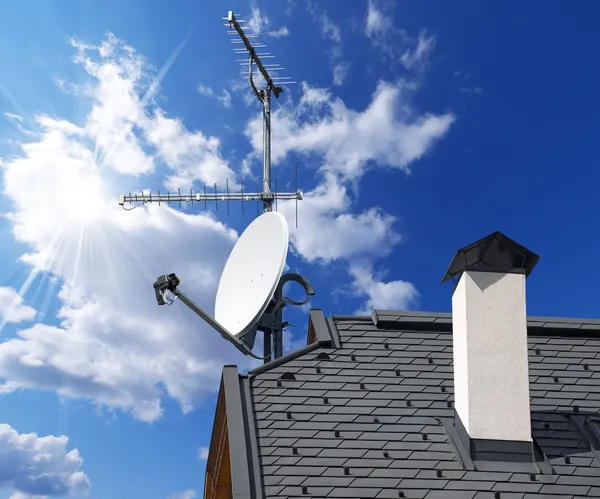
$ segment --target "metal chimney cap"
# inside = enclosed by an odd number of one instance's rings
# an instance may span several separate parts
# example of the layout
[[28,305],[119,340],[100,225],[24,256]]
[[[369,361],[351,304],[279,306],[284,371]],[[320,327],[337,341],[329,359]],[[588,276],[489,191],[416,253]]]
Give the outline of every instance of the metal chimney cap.
[[539,261],[539,256],[500,232],[497,231],[457,251],[441,281],[440,284],[460,276],[463,271],[472,271],[506,273],[524,273],[527,277]]

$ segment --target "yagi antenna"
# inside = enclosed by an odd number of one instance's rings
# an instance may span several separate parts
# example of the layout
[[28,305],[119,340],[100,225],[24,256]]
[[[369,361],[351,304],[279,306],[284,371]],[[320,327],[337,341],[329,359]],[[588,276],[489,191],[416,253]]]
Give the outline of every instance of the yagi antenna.
[[[271,187],[271,93],[277,98],[284,91],[283,86],[295,84],[288,76],[283,76],[279,73],[286,68],[280,67],[278,63],[264,64],[261,59],[276,57],[267,52],[259,52],[255,50],[265,46],[257,41],[259,35],[255,33],[246,33],[241,25],[248,21],[238,19],[232,10],[225,19],[228,29],[227,34],[234,36],[231,40],[235,53],[247,53],[247,59],[237,60],[244,64],[246,70],[244,74],[248,79],[249,84],[262,106],[263,110],[263,174],[262,191],[257,190],[256,194],[252,193],[231,193],[228,186],[229,180],[226,180],[226,194],[218,195],[216,183],[214,187],[214,195],[208,194],[204,185],[204,194],[194,193],[191,189],[189,194],[182,195],[179,189],[177,193],[163,195],[139,194],[120,195],[119,204],[128,210],[147,203],[167,203],[176,202],[181,203],[197,201],[205,203],[205,209],[208,202],[214,202],[217,212],[219,202],[242,201],[242,203],[255,200],[263,205],[263,212],[272,212],[274,200],[277,209],[277,200],[296,200],[296,211],[298,207],[297,201],[303,199],[302,192],[298,190],[296,177],[296,192],[288,193],[272,192]],[[298,217],[296,212],[296,221]]]
[[[249,84],[262,107],[263,123],[263,178],[261,191],[257,182],[256,193],[247,191],[242,178],[241,192],[230,192],[228,178],[225,183],[225,193],[218,193],[218,184],[214,183],[214,193],[208,192],[205,184],[201,193],[190,190],[184,194],[179,190],[165,194],[146,192],[119,196],[119,203],[126,211],[148,203],[166,204],[204,202],[205,209],[214,202],[216,212],[220,203],[227,203],[227,214],[230,215],[230,201],[241,201],[244,214],[244,202],[257,201],[257,217],[239,239],[230,256],[222,276],[217,294],[214,319],[178,290],[180,279],[174,274],[162,275],[154,284],[158,305],[171,305],[177,298],[181,301],[245,354],[268,361],[283,356],[283,331],[288,324],[282,320],[282,311],[286,304],[301,305],[307,302],[315,291],[306,279],[295,273],[282,274],[288,247],[289,231],[285,218],[277,212],[278,200],[295,200],[297,228],[298,224],[298,201],[304,199],[298,187],[297,163],[295,167],[296,192],[278,192],[278,176],[275,180],[275,193],[271,189],[271,94],[277,98],[284,91],[283,86],[296,83],[280,73],[285,69],[277,63],[265,64],[262,60],[275,58],[258,39],[258,33],[246,33],[241,25],[247,22],[238,18],[230,10],[226,19],[227,33],[237,38],[231,40],[235,54],[247,54],[247,59],[240,59]],[[306,301],[298,303],[282,295],[283,284],[292,280],[302,285],[307,295]],[[264,357],[259,357],[252,353],[257,330],[264,332]],[[263,214],[259,216],[261,203]]]

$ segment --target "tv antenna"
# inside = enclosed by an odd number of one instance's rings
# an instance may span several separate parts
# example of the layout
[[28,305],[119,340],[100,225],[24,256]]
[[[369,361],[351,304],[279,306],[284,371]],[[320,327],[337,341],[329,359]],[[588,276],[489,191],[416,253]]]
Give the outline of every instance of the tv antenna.
[[[255,219],[242,234],[230,254],[220,280],[216,297],[214,319],[177,288],[181,280],[174,274],[160,276],[154,284],[156,298],[159,305],[172,305],[177,298],[204,320],[244,354],[269,362],[271,358],[271,339],[273,339],[273,351],[275,360],[283,355],[283,329],[289,325],[282,317],[283,308],[288,304],[295,305],[304,305],[315,292],[308,280],[296,273],[282,274],[285,264],[289,241],[289,229],[285,218],[279,212],[267,212]],[[283,295],[283,286],[292,280],[302,285],[306,293],[306,298],[302,301],[295,301]],[[264,333],[264,358],[252,353],[258,329]]]
[[[289,231],[286,219],[277,210],[277,200],[296,200],[296,228],[298,223],[297,208],[303,194],[298,189],[297,164],[295,174],[296,192],[279,193],[275,177],[275,193],[271,188],[271,94],[278,98],[284,86],[296,83],[278,73],[284,69],[278,64],[263,64],[262,59],[275,58],[272,54],[256,51],[265,46],[256,40],[258,33],[252,34],[246,25],[247,35],[241,25],[247,21],[237,19],[232,10],[225,19],[236,54],[247,54],[248,58],[239,61],[252,89],[262,106],[263,122],[263,174],[262,191],[248,192],[241,182],[241,192],[230,192],[228,179],[225,193],[219,193],[215,184],[213,193],[207,193],[206,184],[202,193],[191,190],[187,194],[178,189],[176,193],[156,194],[145,192],[120,196],[119,205],[129,210],[147,203],[183,203],[204,202],[205,207],[214,202],[217,211],[220,203],[227,203],[227,213],[231,201],[242,201],[242,213],[244,213],[244,202],[257,201],[257,216],[262,202],[263,214],[257,217],[242,234],[229,256],[218,287],[213,318],[179,290],[180,278],[173,273],[159,277],[154,284],[156,299],[159,305],[171,305],[178,299],[205,321],[223,337],[243,353],[268,362],[283,356],[283,331],[289,324],[283,321],[283,309],[288,305],[304,305],[315,293],[309,281],[297,273],[283,274],[289,241]],[[295,301],[283,295],[283,287],[288,282],[300,283],[306,293],[304,301]],[[264,357],[252,353],[257,331],[262,331],[264,339]]]
[[[298,200],[303,200],[302,192],[298,190],[297,163],[295,172],[296,192],[277,192],[277,184],[274,192],[272,191],[271,172],[271,94],[278,98],[283,91],[283,86],[297,83],[284,76],[280,76],[280,71],[285,70],[277,63],[263,64],[262,59],[275,58],[269,53],[256,51],[266,46],[256,40],[259,33],[254,33],[246,26],[247,35],[242,27],[247,21],[237,19],[233,11],[229,11],[226,20],[227,33],[235,36],[231,40],[236,54],[247,54],[249,58],[238,60],[243,69],[242,74],[248,77],[249,84],[262,106],[263,124],[263,180],[261,193],[257,187],[256,192],[244,191],[243,179],[240,193],[229,192],[228,180],[225,193],[219,193],[215,184],[213,193],[208,193],[205,185],[203,194],[192,190],[182,193],[180,189],[175,193],[158,194],[145,193],[121,195],[118,203],[125,209],[131,209],[147,203],[180,203],[204,202],[206,209],[208,203],[214,203],[217,210],[219,203],[227,203],[228,214],[230,201],[242,201],[242,214],[244,210],[244,202],[256,200],[258,209],[259,203],[263,203],[263,212],[270,212],[278,200],[296,200],[296,228],[298,224]],[[249,39],[255,40],[253,45]]]

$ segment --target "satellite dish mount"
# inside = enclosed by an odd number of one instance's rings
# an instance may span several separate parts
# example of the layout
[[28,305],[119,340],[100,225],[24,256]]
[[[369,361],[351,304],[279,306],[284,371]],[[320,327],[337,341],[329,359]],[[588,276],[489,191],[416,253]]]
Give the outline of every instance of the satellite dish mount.
[[[286,273],[280,279],[273,299],[270,300],[265,311],[257,323],[246,333],[237,337],[231,333],[223,326],[209,315],[186,295],[178,289],[180,278],[173,273],[172,274],[160,276],[154,284],[157,301],[159,305],[171,305],[178,299],[206,322],[222,336],[244,354],[269,362],[273,353],[273,360],[283,356],[283,331],[290,323],[283,321],[283,310],[288,304],[298,306],[306,304],[314,294],[314,289],[307,279],[296,273]],[[264,357],[259,357],[251,352],[254,347],[257,330],[261,332],[272,339],[273,352],[264,352]],[[283,285],[291,281],[299,283],[304,289],[307,297],[302,301],[295,301],[283,295]]]
[[[241,236],[231,252],[221,276],[215,302],[215,318],[211,317],[182,292],[178,289],[180,278],[174,274],[160,276],[154,284],[156,298],[159,305],[172,305],[177,298],[215,329],[221,336],[245,354],[269,362],[273,356],[276,360],[283,355],[283,330],[290,324],[283,321],[283,309],[288,305],[303,306],[314,294],[314,289],[307,279],[296,273],[282,274],[287,254],[289,239],[288,225],[285,218],[279,212],[268,212],[255,219]],[[305,300],[297,301],[283,295],[283,286],[289,282],[295,282],[301,285],[306,293]],[[257,331],[264,332],[264,356],[260,357],[252,353]]]

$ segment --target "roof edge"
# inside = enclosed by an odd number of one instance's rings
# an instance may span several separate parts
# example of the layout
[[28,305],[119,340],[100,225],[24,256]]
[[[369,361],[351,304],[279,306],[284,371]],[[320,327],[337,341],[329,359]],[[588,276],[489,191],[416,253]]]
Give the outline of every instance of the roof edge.
[[254,499],[264,499],[262,476],[259,457],[259,451],[257,429],[255,423],[254,409],[251,394],[250,381],[247,375],[240,375],[240,386],[244,411],[244,416],[245,430],[248,454],[250,458],[250,476],[253,488],[255,492]]
[[225,399],[225,407],[227,422],[227,429],[229,436],[230,459],[231,469],[236,471],[231,476],[232,484],[233,499],[261,499],[262,495],[256,496],[257,488],[253,486],[260,477],[253,477],[254,466],[250,467],[253,460],[253,455],[246,424],[248,407],[243,396],[243,381],[236,366],[228,365],[223,368],[222,376]]
[[336,325],[335,320],[331,317],[324,320],[328,329],[331,340],[331,344],[332,348],[341,348],[342,344],[341,337]]
[[248,374],[253,376],[264,373],[285,363],[295,359],[305,354],[313,351],[323,346],[328,346],[330,342],[323,342],[317,341],[309,345],[300,349],[285,355],[277,359],[271,361],[249,371],[248,370]]
[[330,342],[333,348],[339,348],[341,345],[341,339],[336,327],[334,321],[326,319],[321,308],[315,308],[310,310],[309,315],[309,319],[307,341],[307,346],[317,341],[321,342],[323,344]]
[[[452,331],[452,313],[438,313],[414,311],[373,310],[371,320],[375,326],[383,328],[400,324],[404,327],[409,327],[421,330]],[[528,334],[547,334],[576,333],[595,336],[600,334],[600,319],[580,318],[567,318],[527,316]],[[364,317],[357,317],[353,319],[363,321]],[[335,316],[336,320],[340,320],[340,316]],[[344,317],[343,319],[351,319]]]

